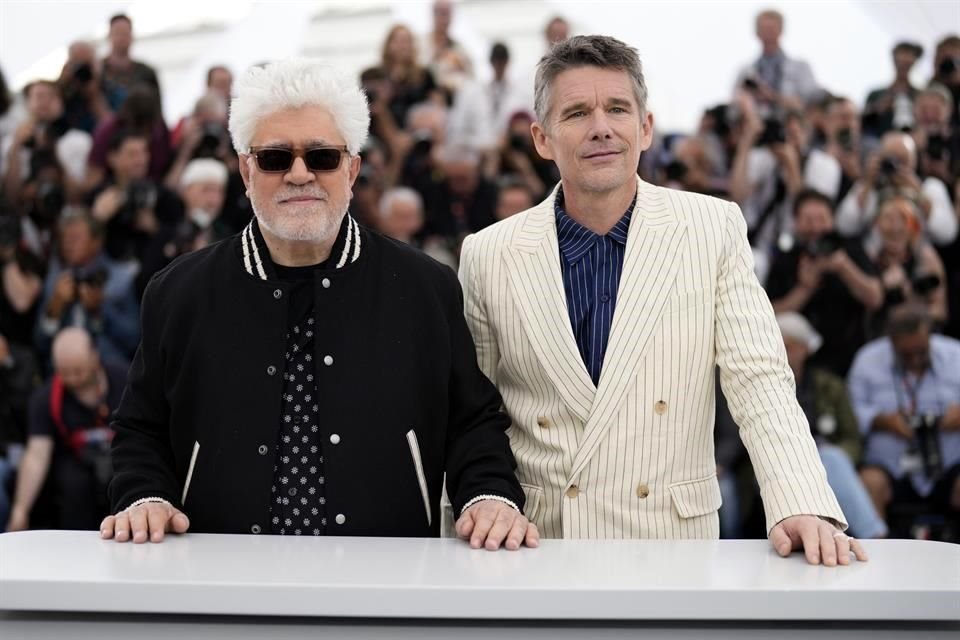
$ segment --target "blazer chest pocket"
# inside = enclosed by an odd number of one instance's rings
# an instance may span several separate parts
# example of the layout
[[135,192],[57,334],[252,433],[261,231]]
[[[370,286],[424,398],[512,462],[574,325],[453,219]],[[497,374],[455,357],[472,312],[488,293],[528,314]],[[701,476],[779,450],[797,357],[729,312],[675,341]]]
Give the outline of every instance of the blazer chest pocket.
[[699,479],[674,483],[668,486],[673,504],[680,518],[691,518],[705,515],[715,512],[720,508],[722,501],[719,485],[715,473]]

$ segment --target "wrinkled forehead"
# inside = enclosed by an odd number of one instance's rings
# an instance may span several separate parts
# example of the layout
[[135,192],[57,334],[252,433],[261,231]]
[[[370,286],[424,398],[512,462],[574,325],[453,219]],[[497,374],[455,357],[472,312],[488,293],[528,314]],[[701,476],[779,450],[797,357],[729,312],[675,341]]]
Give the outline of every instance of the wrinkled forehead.
[[565,70],[556,76],[552,84],[551,90],[555,98],[554,106],[562,107],[574,103],[589,105],[618,101],[636,105],[633,80],[625,70],[587,66],[581,66]]

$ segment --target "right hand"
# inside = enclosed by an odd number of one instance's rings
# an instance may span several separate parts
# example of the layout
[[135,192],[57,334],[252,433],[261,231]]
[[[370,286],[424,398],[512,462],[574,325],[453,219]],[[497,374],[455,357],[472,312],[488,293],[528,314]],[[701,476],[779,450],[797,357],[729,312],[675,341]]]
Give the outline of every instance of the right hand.
[[157,503],[153,502],[126,509],[115,515],[107,516],[99,526],[102,539],[114,539],[118,542],[125,542],[132,539],[134,543],[155,542],[162,542],[166,533],[185,533],[189,527],[189,520],[186,515],[168,503]]
[[73,276],[71,272],[65,271],[58,277],[54,287],[53,293],[48,306],[48,316],[59,319],[65,309],[76,299],[76,284]]
[[895,413],[881,414],[874,419],[874,428],[892,433],[906,440],[911,440],[914,435],[913,431],[907,423],[905,418],[900,412]]
[[125,194],[115,186],[111,186],[98,195],[93,204],[92,211],[93,217],[102,222],[107,222],[116,215],[125,199]]

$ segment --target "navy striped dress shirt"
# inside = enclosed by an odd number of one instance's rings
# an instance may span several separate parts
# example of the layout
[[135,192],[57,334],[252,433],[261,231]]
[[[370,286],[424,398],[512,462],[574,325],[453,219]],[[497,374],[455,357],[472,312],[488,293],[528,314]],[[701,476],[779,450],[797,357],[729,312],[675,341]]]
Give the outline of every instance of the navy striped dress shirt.
[[636,197],[620,220],[606,235],[599,235],[576,222],[564,210],[563,190],[559,190],[555,202],[555,211],[563,281],[570,320],[576,342],[585,365],[595,385],[599,380],[616,304],[618,287],[623,266],[631,214],[635,205]]

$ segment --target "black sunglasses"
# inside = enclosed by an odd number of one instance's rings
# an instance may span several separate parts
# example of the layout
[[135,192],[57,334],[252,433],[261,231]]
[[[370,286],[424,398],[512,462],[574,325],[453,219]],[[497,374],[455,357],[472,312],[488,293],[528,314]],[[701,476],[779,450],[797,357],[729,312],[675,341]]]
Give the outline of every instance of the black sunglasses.
[[295,158],[302,157],[308,170],[315,172],[328,172],[335,171],[340,166],[342,158],[348,151],[346,146],[315,146],[304,148],[265,147],[251,147],[249,152],[256,160],[258,168],[265,173],[285,173],[289,171],[293,164]]

